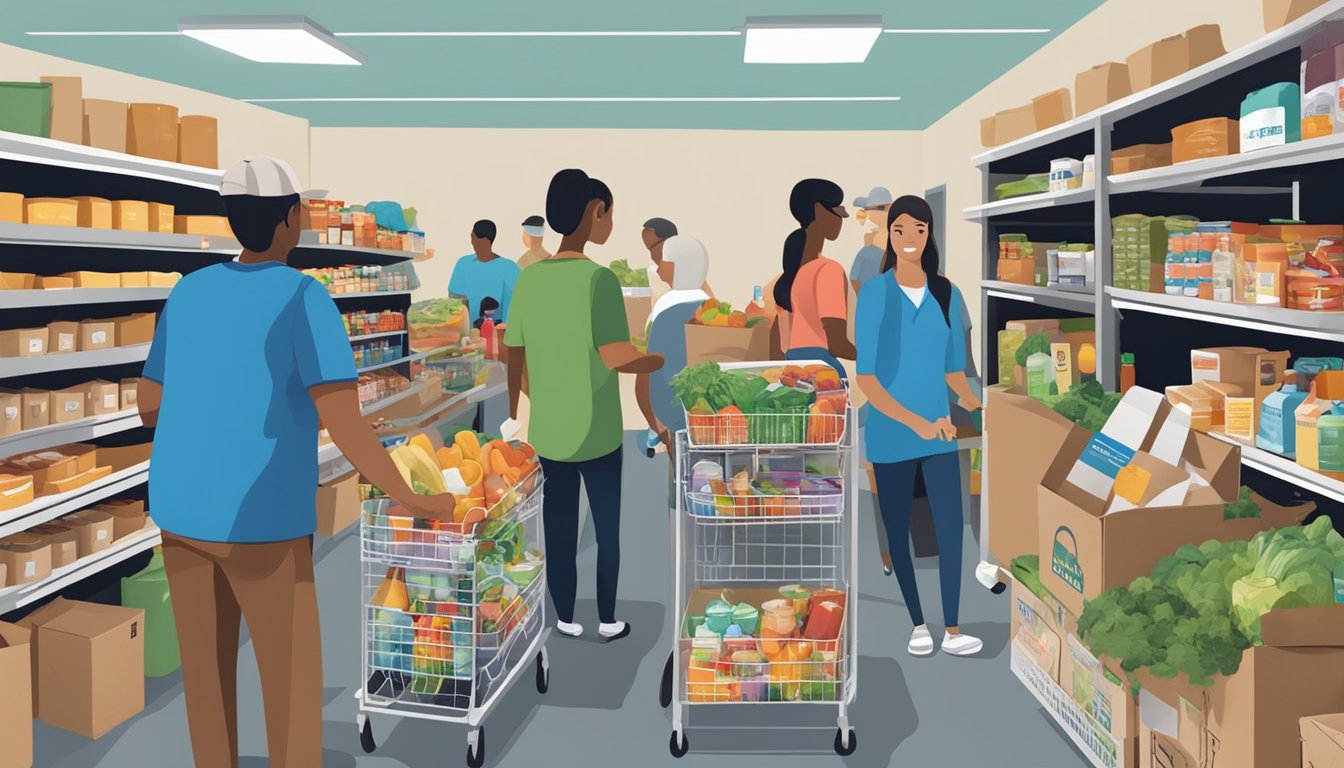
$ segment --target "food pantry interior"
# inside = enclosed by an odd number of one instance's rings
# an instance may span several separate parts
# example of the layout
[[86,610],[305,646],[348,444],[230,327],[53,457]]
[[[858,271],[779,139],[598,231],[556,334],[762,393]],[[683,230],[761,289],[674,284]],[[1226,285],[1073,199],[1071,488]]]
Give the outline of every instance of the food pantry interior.
[[[1344,0],[1098,0],[943,4],[758,2],[699,8],[621,3],[407,4],[373,13],[357,3],[101,3],[8,7],[0,39],[0,631],[0,766],[191,765],[214,734],[225,765],[512,765],[565,764],[1000,764],[1046,766],[1325,766],[1344,758],[1344,379],[1344,216],[1331,185],[1344,168]],[[269,294],[260,289],[200,290],[279,247],[338,353],[279,355],[297,377],[309,361],[348,396],[348,420],[313,391],[315,462],[316,534],[292,556],[312,563],[317,621],[273,620],[262,604],[302,590],[261,590],[208,548],[190,550],[230,581],[232,610],[185,578],[183,539],[239,487],[218,413],[244,423],[273,384],[215,356],[255,325]],[[236,715],[202,708],[201,662],[215,652],[226,677],[237,671]],[[572,371],[596,371],[591,416],[536,406],[567,401]],[[304,193],[256,239],[239,206]],[[244,619],[238,648],[203,649],[200,619],[224,621]],[[188,356],[210,401],[187,413],[172,403]],[[197,517],[153,502],[185,482],[201,502]],[[602,433],[611,447],[592,454],[562,438]],[[322,757],[292,758],[305,738]]]

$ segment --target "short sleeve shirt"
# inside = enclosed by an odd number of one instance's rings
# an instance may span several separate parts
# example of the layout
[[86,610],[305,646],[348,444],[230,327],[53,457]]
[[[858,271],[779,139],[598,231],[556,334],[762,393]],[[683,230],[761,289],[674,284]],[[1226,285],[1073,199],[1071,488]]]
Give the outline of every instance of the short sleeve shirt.
[[528,438],[540,456],[556,461],[579,462],[602,457],[620,448],[624,435],[618,375],[604,364],[597,350],[608,344],[630,340],[621,286],[611,270],[585,259],[561,254],[530,266],[518,278],[504,345],[525,350],[531,408]]
[[521,270],[518,264],[508,259],[498,257],[482,263],[475,254],[469,254],[460,258],[454,268],[448,288],[449,292],[456,295],[466,297],[473,322],[481,317],[481,301],[487,297],[495,299],[500,306],[495,320],[508,322],[515,284]]
[[280,263],[244,264],[233,262],[212,266],[188,275],[174,288],[161,315],[142,376],[163,386],[163,397],[154,439],[149,474],[149,500],[155,522],[165,531],[197,540],[240,543],[280,541],[311,535],[316,527],[317,444],[318,415],[308,389],[323,384],[357,380],[351,347],[337,308],[327,291],[314,280]]
[[847,299],[850,287],[843,267],[839,262],[820,256],[799,269],[792,288],[791,298],[793,305],[790,320],[789,349],[816,348],[825,348],[829,347],[822,321],[826,319],[848,319]]
[[882,249],[874,245],[865,245],[857,254],[850,271],[850,279],[861,285],[879,274],[885,253]]

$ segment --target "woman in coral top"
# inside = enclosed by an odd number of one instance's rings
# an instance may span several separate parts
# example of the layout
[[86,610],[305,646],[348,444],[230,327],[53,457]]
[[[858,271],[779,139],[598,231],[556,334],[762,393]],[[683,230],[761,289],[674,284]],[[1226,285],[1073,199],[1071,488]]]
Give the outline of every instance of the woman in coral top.
[[782,262],[783,273],[774,285],[773,296],[781,316],[782,326],[787,328],[786,337],[781,328],[780,344],[788,360],[820,360],[832,366],[844,380],[848,377],[839,359],[854,359],[857,353],[848,333],[849,284],[845,267],[821,254],[825,243],[837,240],[847,214],[843,204],[843,190],[833,182],[820,179],[805,179],[793,187],[790,199],[790,211],[799,225],[784,242]]

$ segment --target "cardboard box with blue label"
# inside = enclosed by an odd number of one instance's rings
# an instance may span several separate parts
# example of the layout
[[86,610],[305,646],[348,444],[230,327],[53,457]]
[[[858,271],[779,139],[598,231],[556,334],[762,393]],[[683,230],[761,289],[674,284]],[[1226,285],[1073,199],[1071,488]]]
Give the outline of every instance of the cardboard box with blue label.
[[1224,520],[1224,504],[1236,500],[1240,484],[1240,448],[1189,429],[1189,413],[1171,407],[1159,393],[1133,387],[1100,431],[1085,441],[1068,440],[1046,472],[1038,490],[1039,544],[1042,583],[1070,612],[1080,615],[1085,601],[1149,573],[1157,562],[1183,543],[1248,538],[1260,529],[1294,524],[1301,511],[1266,505],[1261,519]]

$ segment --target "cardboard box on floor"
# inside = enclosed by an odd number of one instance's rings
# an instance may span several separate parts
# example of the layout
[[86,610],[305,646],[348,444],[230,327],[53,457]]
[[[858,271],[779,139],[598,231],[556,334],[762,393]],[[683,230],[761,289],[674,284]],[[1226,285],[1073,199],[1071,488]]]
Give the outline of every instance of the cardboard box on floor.
[[[1139,729],[1137,699],[1120,666],[1112,660],[1103,660],[1096,657],[1076,635],[1071,633],[1067,637],[1061,656],[1060,686],[1093,721],[1118,741],[1128,741],[1137,737]],[[1137,750],[1127,749],[1126,753],[1132,762]]]
[[1230,676],[1215,676],[1212,687],[1194,687],[1183,677],[1171,680],[1156,678],[1141,669],[1139,703],[1144,732],[1140,738],[1140,768],[1213,765],[1219,768],[1262,768],[1300,765],[1300,718],[1337,709],[1344,698],[1344,605],[1323,607],[1274,610],[1262,617],[1263,645],[1244,651],[1238,671]]
[[1301,765],[1305,768],[1344,768],[1344,714],[1335,713],[1303,717],[1299,722],[1300,737],[1302,742]]
[[45,622],[58,616],[71,607],[74,602],[58,597],[42,606],[18,621],[18,625],[30,630],[30,658],[32,687],[31,705],[34,718],[39,711],[39,662],[38,627]]
[[90,739],[97,739],[144,709],[144,614],[141,610],[91,603],[69,601],[69,605],[54,616],[43,620],[37,627],[38,645],[39,718],[46,724],[73,732]]
[[5,692],[0,697],[0,761],[0,768],[29,768],[33,763],[31,648],[30,629],[14,624],[0,622],[0,691]]
[[1010,626],[1010,638],[1033,662],[1056,682],[1060,682],[1067,637],[1076,630],[1077,619],[1065,609],[1061,603],[1051,595],[1041,596],[1036,594],[1015,578],[1012,582],[1012,604]]
[[351,472],[327,484],[318,485],[316,501],[317,515],[317,533],[326,536],[333,536],[347,528],[359,519],[361,505],[359,495],[358,473]]
[[762,321],[749,328],[737,328],[718,326],[707,326],[689,323],[685,326],[686,338],[687,366],[707,362],[737,362],[769,359],[770,323]]

